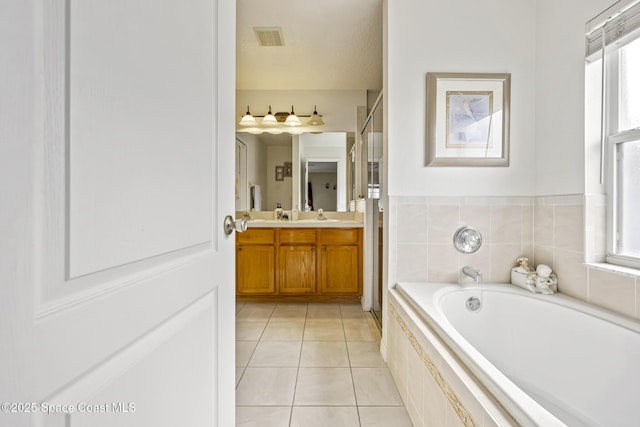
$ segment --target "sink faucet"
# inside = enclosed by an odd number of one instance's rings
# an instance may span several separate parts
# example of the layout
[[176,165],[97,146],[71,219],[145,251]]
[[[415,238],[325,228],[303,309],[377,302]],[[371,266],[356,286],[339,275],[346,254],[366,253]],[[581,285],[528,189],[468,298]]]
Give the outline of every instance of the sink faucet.
[[323,209],[321,208],[319,209],[318,210],[318,214],[317,219],[320,220],[325,220],[328,219],[324,217],[323,213]]
[[242,217],[242,219],[247,220],[251,220],[252,218],[249,213],[248,210],[244,210]]
[[464,266],[462,269],[462,273],[467,276],[471,277],[474,281],[476,284],[482,283],[483,278],[480,270],[472,267],[470,266]]

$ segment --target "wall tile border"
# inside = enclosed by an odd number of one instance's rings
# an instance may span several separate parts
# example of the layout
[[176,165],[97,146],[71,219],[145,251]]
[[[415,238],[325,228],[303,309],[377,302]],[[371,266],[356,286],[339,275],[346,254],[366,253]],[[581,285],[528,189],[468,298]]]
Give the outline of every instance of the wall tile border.
[[406,323],[402,318],[393,304],[389,304],[389,309],[390,313],[398,324],[401,330],[402,330],[428,371],[434,379],[441,390],[446,397],[455,412],[465,427],[478,427],[478,425],[474,420],[469,412],[464,406],[433,361],[423,350],[418,341],[410,330]]

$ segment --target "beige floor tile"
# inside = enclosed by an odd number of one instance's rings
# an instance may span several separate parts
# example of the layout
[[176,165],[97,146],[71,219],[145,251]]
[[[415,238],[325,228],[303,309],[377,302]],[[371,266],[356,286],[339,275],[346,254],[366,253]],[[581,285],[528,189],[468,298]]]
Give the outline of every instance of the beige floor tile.
[[241,302],[237,303],[236,304],[236,314],[244,307],[245,303]]
[[236,341],[236,367],[243,367],[247,365],[249,361],[258,342],[259,341]]
[[365,318],[363,317],[369,313],[364,311],[363,310],[361,304],[340,304],[342,319],[360,319]]
[[375,337],[371,332],[368,322],[364,318],[361,320],[345,319],[343,321],[345,336],[347,341],[375,341]]
[[358,408],[360,416],[361,427],[413,427],[410,419],[404,407],[370,407],[362,406]]
[[306,407],[294,406],[291,419],[291,427],[360,427],[357,408],[355,406],[345,407],[328,407],[324,406]]
[[349,358],[351,367],[385,367],[387,366],[382,357],[380,351],[378,344],[375,342],[347,342]]
[[301,341],[303,337],[304,327],[304,322],[297,321],[293,322],[274,322],[273,317],[266,327],[262,335],[261,341]]
[[248,367],[242,377],[236,391],[236,401],[238,406],[284,406],[292,404],[294,392],[296,385],[296,379],[298,368],[292,367]]
[[308,306],[310,310],[321,310],[327,308],[336,308],[340,309],[340,303],[338,302],[309,302]]
[[355,397],[350,368],[301,368],[299,369],[294,402],[295,405],[330,405],[345,406],[355,405]]
[[274,310],[270,319],[270,322],[290,322],[292,321],[303,322],[306,320],[307,312],[306,308],[277,308]]
[[265,327],[267,324],[266,320],[259,322],[236,322],[236,340],[251,340],[255,341],[259,340]]
[[361,310],[357,311],[353,310],[343,310],[341,313],[342,319],[345,320],[349,319],[358,320],[366,319],[366,316],[370,314],[369,313],[361,311]]
[[333,322],[341,320],[341,313],[339,305],[329,305],[327,306],[309,306],[307,313],[307,321],[316,322]]
[[274,304],[256,305],[256,303],[246,303],[242,309],[237,313],[236,318],[237,321],[255,322],[264,322],[268,321],[274,309]]
[[277,309],[290,308],[288,309],[297,308],[302,309],[302,308],[306,309],[307,308],[309,304],[307,303],[302,303],[284,302],[280,302],[278,303],[277,303],[275,308]]
[[290,422],[291,408],[290,406],[261,406],[253,407],[249,406],[243,407],[236,407],[236,427],[288,427]]
[[300,367],[349,367],[349,359],[347,353],[347,349],[344,341],[338,342],[326,342],[306,341],[303,343],[300,361]]
[[359,303],[341,303],[339,304],[341,311],[356,311],[363,312],[362,305]]
[[277,303],[271,302],[245,302],[243,307],[250,308],[265,309],[269,309],[273,310],[277,305]]
[[307,322],[305,326],[304,337],[304,341],[344,341],[345,337],[342,322],[336,323],[313,323]]
[[301,341],[261,341],[257,345],[249,362],[249,366],[277,366],[282,367],[286,366],[293,367],[298,367],[300,359]]
[[353,379],[358,405],[373,406],[373,405],[384,406],[403,406],[401,398],[391,374],[387,368],[352,368]]

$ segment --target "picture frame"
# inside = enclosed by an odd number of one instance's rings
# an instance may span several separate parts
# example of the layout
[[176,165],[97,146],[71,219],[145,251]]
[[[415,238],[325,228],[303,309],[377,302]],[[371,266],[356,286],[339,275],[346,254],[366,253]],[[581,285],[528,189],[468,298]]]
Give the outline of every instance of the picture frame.
[[292,162],[284,162],[284,177],[292,177]]
[[441,73],[427,72],[426,111],[426,163],[427,167],[440,166],[489,166],[504,167],[509,166],[510,89],[511,75],[507,73]]
[[278,181],[284,181],[284,166],[275,166],[275,180]]

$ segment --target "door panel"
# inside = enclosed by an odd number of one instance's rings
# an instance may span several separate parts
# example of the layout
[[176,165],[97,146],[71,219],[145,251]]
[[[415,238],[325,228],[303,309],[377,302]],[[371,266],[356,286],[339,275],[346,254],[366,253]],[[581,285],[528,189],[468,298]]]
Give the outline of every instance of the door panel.
[[[92,370],[84,377],[46,399],[48,406],[65,405],[69,402],[78,402],[69,417],[70,425],[91,427],[112,426],[116,422],[118,426],[138,426],[155,425],[158,416],[147,408],[162,408],[167,406],[190,407],[194,409],[188,413],[168,411],[163,412],[163,422],[168,425],[213,425],[211,406],[215,377],[211,362],[215,356],[211,350],[215,339],[215,318],[216,294],[209,293],[119,352],[114,357]],[[59,425],[56,419],[40,414],[43,425]]]
[[[221,230],[224,215],[234,212],[233,175],[233,85],[235,3],[225,0],[106,1],[102,0],[9,0],[0,6],[0,55],[9,78],[0,80],[2,117],[15,123],[9,131],[0,123],[2,145],[0,191],[16,198],[0,210],[0,289],[0,339],[9,348],[1,353],[0,402],[58,403],[74,409],[68,414],[0,413],[0,425],[65,425],[221,425],[234,425],[234,244]],[[87,413],[78,406],[85,403],[114,405],[109,413]],[[133,404],[136,412],[125,412],[122,403]]]
[[179,0],[138,0],[134,1],[72,0],[67,18],[69,31],[67,46],[68,85],[69,211],[69,260],[70,276],[75,277],[208,242],[211,238],[212,182],[209,178],[212,170],[212,127],[213,71],[212,67],[214,3],[209,0],[190,0],[188,8]]

